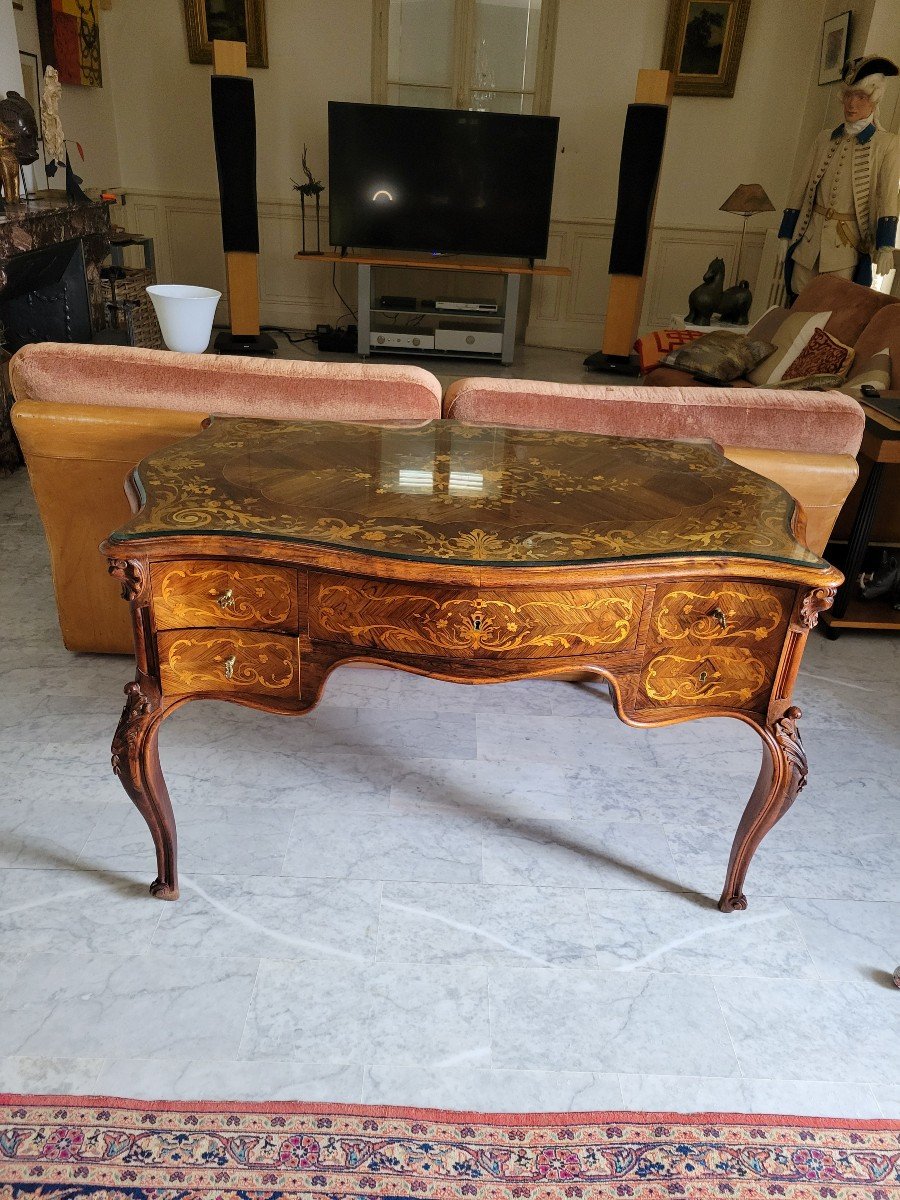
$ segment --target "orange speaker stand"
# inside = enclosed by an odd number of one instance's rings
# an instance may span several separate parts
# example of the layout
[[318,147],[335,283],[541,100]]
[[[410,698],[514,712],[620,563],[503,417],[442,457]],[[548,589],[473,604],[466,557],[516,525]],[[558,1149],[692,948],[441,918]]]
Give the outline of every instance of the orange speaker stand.
[[[630,274],[610,273],[607,309],[601,350],[585,359],[584,364],[587,369],[635,376],[640,373],[632,357],[632,348],[638,333],[643,301],[651,234],[655,213],[658,173],[653,188],[641,273]],[[638,73],[634,105],[652,105],[670,107],[673,93],[674,76],[670,71],[642,69]]]
[[[226,287],[229,310],[230,331],[217,334],[214,345],[217,352],[229,354],[273,355],[278,347],[270,334],[260,332],[258,254],[235,251],[225,251]],[[215,75],[247,76],[247,48],[245,43],[215,39],[212,43],[213,55],[213,71]]]

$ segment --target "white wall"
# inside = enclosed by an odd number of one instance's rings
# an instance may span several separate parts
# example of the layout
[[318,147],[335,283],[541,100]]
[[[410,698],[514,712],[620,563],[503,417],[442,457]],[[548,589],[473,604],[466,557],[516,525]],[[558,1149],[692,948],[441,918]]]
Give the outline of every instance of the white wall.
[[0,2],[0,94],[4,95],[9,90],[22,91],[22,80],[13,10],[10,3]]
[[[722,254],[733,276],[740,222],[718,207],[739,183],[761,182],[778,210],[785,204],[792,169],[825,118],[830,89],[815,87],[823,16],[851,5],[856,11],[852,52],[863,52],[871,25],[887,25],[900,0],[753,0],[734,98],[677,97],[673,100],[643,324],[651,327],[678,311],[711,257]],[[182,0],[117,0],[100,16],[105,88],[63,90],[67,133],[86,144],[88,182],[119,183],[128,189],[127,224],[155,236],[161,277],[217,284],[222,280],[215,167],[209,109],[209,68],[188,62]],[[535,286],[528,337],[540,343],[595,348],[601,340],[608,260],[624,114],[641,67],[659,67],[668,0],[561,0],[551,105],[562,121],[549,257],[570,267],[573,278]],[[307,325],[338,314],[326,268],[291,261],[299,242],[298,204],[289,179],[299,177],[302,144],[308,142],[312,169],[327,182],[327,99],[364,100],[370,97],[371,1],[361,0],[267,0],[270,68],[250,71],[256,86],[261,242],[261,292],[263,320]],[[752,218],[741,274],[754,277],[765,231],[778,223],[777,213]],[[344,287],[353,293],[353,270],[338,272]],[[100,179],[88,171],[95,155],[106,176]],[[34,16],[20,13],[19,30]]]
[[[112,77],[120,158],[124,181],[134,190],[210,195],[217,191],[210,111],[210,67],[189,63],[182,0],[116,0],[111,10],[103,13],[107,68]],[[371,4],[364,0],[269,0],[267,5],[269,69],[252,69],[257,113],[258,181],[260,198],[294,202],[291,179],[301,177],[300,160],[304,141],[308,143],[310,164],[321,178],[327,167],[327,100],[366,100],[370,98]]]
[[[109,56],[105,42],[105,18],[108,14],[101,12],[100,40],[103,63],[103,88],[94,88],[63,85],[60,113],[74,169],[88,187],[106,188],[120,186],[122,181],[118,152],[117,135],[113,110],[113,90],[107,69]],[[18,48],[38,55],[41,73],[40,51],[34,0],[23,0],[23,10],[15,10],[15,35],[18,40]],[[47,181],[39,161],[35,166],[35,183],[38,188],[46,187]],[[85,160],[81,160],[75,147],[77,141],[85,151]],[[51,180],[52,187],[62,187],[61,175]],[[7,0],[0,0],[0,8],[9,7]]]
[[[678,97],[673,99],[657,208],[657,220],[664,225],[733,228],[735,220],[717,209],[739,183],[760,182],[777,206],[786,192],[797,136],[797,113],[805,100],[808,76],[817,55],[822,0],[753,0],[734,98]],[[638,69],[659,67],[668,0],[641,0],[625,5],[619,0],[561,0],[551,111],[561,116],[561,146],[554,209],[559,219],[602,218],[614,215],[620,147],[627,103],[633,98]],[[755,218],[753,228],[764,228],[766,218]]]

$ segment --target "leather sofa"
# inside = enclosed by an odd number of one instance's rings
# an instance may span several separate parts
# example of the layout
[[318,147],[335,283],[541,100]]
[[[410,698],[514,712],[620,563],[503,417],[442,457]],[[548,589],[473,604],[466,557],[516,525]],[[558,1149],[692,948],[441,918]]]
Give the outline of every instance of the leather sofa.
[[710,438],[722,444],[730,458],[782,484],[805,508],[809,545],[820,552],[857,474],[855,457],[863,431],[862,409],[850,398],[837,394],[570,385],[490,378],[461,379],[450,385],[442,406],[438,379],[417,367],[182,355],[126,348],[39,344],[20,350],[10,362],[14,426],[19,436],[47,537],[63,640],[70,650],[112,653],[131,653],[130,617],[96,547],[129,513],[122,483],[134,464],[149,453],[195,432],[209,413],[336,420],[431,420],[441,416],[473,423],[564,429],[639,437]]
[[433,420],[441,415],[441,386],[432,374],[413,366],[344,364],[175,353],[122,347],[46,343],[27,346],[16,353],[8,365],[14,401],[12,415],[47,538],[61,631],[67,649],[104,653],[132,653],[131,617],[97,549],[101,543],[131,512],[122,485],[133,466],[150,453],[195,433],[209,414],[314,420]]
[[865,424],[861,407],[843,393],[717,388],[658,389],[638,386],[591,386],[471,377],[454,382],[445,393],[443,416],[469,423],[555,428],[611,435],[669,439],[712,438],[730,459],[777,482],[799,501],[806,517],[806,541],[818,554],[824,550],[837,516],[857,477],[856,457]]
[[[889,349],[892,375],[889,394],[900,395],[900,302],[897,298],[830,275],[819,275],[800,294],[792,307],[797,311],[833,313],[824,328],[845,344],[854,346],[858,363],[885,349]],[[880,502],[871,533],[871,542],[898,545],[900,541],[900,467],[888,466]],[[846,539],[871,467],[869,460],[861,456],[859,463],[859,478],[834,529],[834,535],[838,540]],[[648,372],[642,382],[649,387],[702,388],[689,373],[661,365]],[[738,379],[731,386],[737,388],[751,388],[749,381]]]

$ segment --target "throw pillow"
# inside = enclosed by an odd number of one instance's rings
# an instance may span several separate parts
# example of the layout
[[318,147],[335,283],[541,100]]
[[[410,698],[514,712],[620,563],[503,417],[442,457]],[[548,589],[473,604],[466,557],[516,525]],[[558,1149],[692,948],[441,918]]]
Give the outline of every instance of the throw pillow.
[[757,340],[774,341],[774,335],[784,320],[789,314],[790,310],[776,305],[769,308],[746,332],[746,336],[751,337]]
[[638,356],[641,373],[646,374],[658,365],[667,354],[703,336],[702,331],[683,329],[664,329],[647,334],[637,339],[633,347]]
[[764,388],[773,387],[781,381],[787,369],[806,346],[817,328],[822,328],[831,316],[829,312],[810,313],[787,310],[770,310],[748,332],[747,337],[757,339],[768,334],[767,340],[775,344],[775,351],[748,374],[748,380],[756,386]]
[[775,389],[810,390],[828,391],[840,389],[845,377],[841,375],[822,373],[784,380],[769,387]]
[[662,360],[666,365],[723,382],[729,382],[745,374],[772,352],[774,348],[771,343],[757,341],[731,331],[717,330],[702,336],[692,343],[670,354]]
[[833,386],[840,386],[846,377],[855,354],[854,349],[839,341],[823,329],[817,328],[804,348],[785,370],[781,379],[776,386],[781,387],[802,387],[801,381],[806,379],[827,376],[834,377],[837,381]]
[[854,364],[853,371],[840,390],[858,401],[862,398],[861,388],[865,384],[870,384],[880,392],[891,389],[891,362],[889,349],[886,348]]

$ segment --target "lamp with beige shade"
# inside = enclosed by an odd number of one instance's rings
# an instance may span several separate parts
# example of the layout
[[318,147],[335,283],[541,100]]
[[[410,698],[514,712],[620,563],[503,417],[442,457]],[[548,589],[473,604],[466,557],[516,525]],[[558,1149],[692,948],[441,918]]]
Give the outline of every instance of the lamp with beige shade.
[[737,284],[723,293],[722,300],[721,318],[725,321],[738,321],[744,325],[752,302],[752,294],[747,281],[741,279],[741,269],[743,246],[747,221],[753,214],[775,211],[774,206],[762,186],[755,183],[739,185],[720,206],[720,211],[739,214],[743,219],[738,250],[735,276]]

